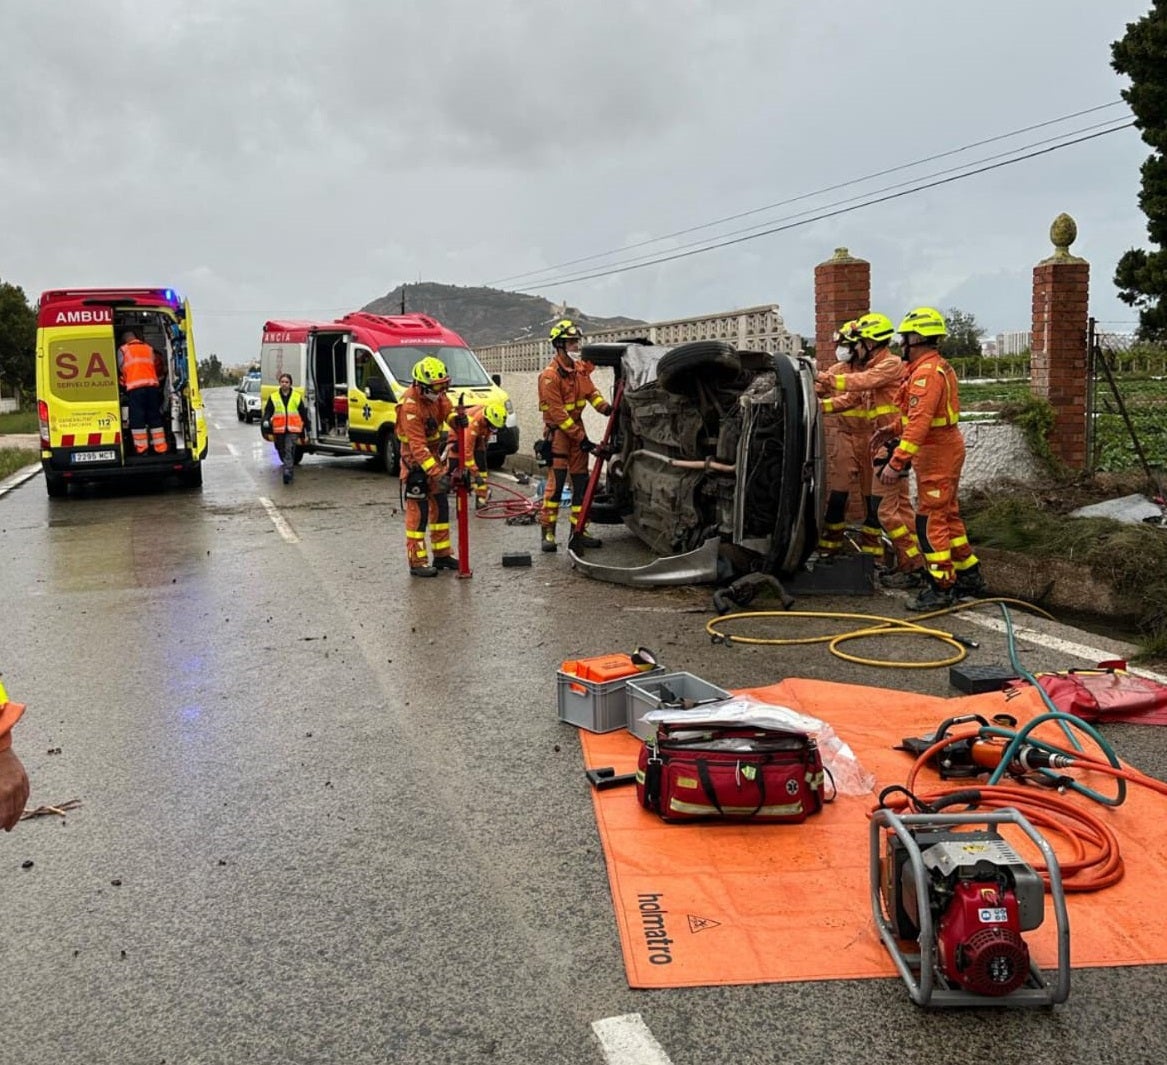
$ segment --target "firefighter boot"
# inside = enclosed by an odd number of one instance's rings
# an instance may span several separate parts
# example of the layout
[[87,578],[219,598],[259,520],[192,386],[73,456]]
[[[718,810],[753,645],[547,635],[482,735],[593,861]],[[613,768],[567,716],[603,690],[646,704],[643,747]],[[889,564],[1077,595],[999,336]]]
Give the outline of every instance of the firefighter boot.
[[988,592],[987,582],[981,572],[979,563],[974,563],[971,567],[958,573],[955,585],[955,591],[957,598],[977,598],[984,597]]
[[457,570],[459,565],[457,557],[452,555],[434,557],[433,566],[437,570]]
[[438,572],[435,567],[427,565],[409,566],[410,576],[423,578],[436,577]]
[[541,550],[546,553],[557,551],[557,544],[555,531],[554,527],[541,527]]
[[942,588],[929,576],[925,586],[917,597],[905,604],[907,610],[914,612],[928,612],[940,610],[955,605],[956,597],[954,586]]
[[571,546],[582,549],[597,549],[603,547],[603,540],[592,536],[585,530],[573,535],[571,539]]

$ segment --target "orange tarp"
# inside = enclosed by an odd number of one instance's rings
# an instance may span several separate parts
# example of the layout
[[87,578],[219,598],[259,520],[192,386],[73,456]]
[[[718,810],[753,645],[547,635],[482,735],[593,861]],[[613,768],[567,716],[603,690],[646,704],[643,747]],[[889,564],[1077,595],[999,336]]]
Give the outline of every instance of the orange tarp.
[[[910,756],[891,748],[903,738],[933,731],[946,717],[975,713],[987,718],[1008,712],[1024,723],[1046,709],[1035,691],[1028,690],[1007,701],[998,693],[951,699],[821,681],[790,679],[743,693],[828,721],[878,781],[873,795],[864,798],[841,797],[801,825],[667,824],[638,805],[632,786],[592,792],[630,987],[648,988],[897,976],[895,968],[875,929],[870,905],[867,813],[881,787],[905,781]],[[1167,908],[1158,902],[1167,879],[1167,798],[1134,786],[1124,806],[1111,810],[1089,804],[1109,820],[1120,841],[1127,871],[1119,884],[1097,893],[1068,895],[1072,963],[1075,967],[1167,963]],[[617,773],[634,772],[641,742],[625,731],[602,734],[581,733],[586,767],[612,766]],[[1045,923],[1024,936],[1038,964],[1049,971],[1056,965],[1055,921],[1047,899]],[[951,787],[922,776],[918,786],[926,790]],[[1105,794],[1113,794],[1114,784],[1103,779],[1089,782]],[[1062,844],[1050,837],[1056,853]]]

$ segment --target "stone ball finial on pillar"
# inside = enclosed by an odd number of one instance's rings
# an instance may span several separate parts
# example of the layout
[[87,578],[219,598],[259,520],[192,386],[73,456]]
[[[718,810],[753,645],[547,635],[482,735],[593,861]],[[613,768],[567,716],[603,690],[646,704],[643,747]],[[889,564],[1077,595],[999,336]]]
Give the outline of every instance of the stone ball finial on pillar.
[[1069,249],[1077,237],[1077,226],[1075,220],[1067,213],[1063,212],[1056,217],[1050,227],[1049,234],[1051,242],[1054,246],[1054,254],[1042,262],[1072,262],[1079,263],[1085,261],[1069,253]]

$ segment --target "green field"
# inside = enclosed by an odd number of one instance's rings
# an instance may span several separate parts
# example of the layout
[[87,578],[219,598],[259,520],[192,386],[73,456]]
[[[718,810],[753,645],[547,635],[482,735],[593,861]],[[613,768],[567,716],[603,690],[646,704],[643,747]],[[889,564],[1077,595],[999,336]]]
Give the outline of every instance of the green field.
[[37,414],[32,410],[0,414],[0,435],[15,433],[36,433],[38,429]]
[[[1167,378],[1125,376],[1115,380],[1148,464],[1153,468],[1167,469]],[[1095,406],[1095,469],[1101,472],[1115,472],[1140,468],[1142,464],[1117,402],[1107,382],[1103,379],[1096,385]],[[960,382],[961,409],[968,411],[998,409],[1003,406],[1023,402],[1030,394],[1028,380]]]
[[34,450],[23,450],[0,447],[0,481],[25,466],[39,462],[39,452]]

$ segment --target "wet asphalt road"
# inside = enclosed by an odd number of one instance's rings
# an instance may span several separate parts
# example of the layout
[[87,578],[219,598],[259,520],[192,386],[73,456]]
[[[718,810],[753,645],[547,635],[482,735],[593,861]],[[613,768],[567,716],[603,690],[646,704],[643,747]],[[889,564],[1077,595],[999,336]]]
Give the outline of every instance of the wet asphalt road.
[[[32,806],[82,800],[69,817],[28,820],[0,840],[0,974],[5,982],[0,1064],[128,1063],[603,1062],[591,1022],[637,1011],[676,1065],[799,1061],[1159,1062],[1167,1058],[1164,968],[1076,970],[1071,1001],[1051,1012],[922,1013],[894,980],[632,992],[627,985],[575,729],[556,720],[555,668],[562,659],[650,645],[667,665],[734,688],[805,675],[949,695],[946,670],[875,670],[834,660],[823,648],[713,648],[705,634],[709,589],[638,592],[584,580],[563,556],[535,556],[532,569],[502,569],[501,552],[535,547],[535,530],[476,520],[472,581],[408,579],[396,483],[363,461],[308,457],[287,489],[257,428],[236,422],[231,390],[209,390],[212,448],[203,491],[99,489],[50,503],[38,476],[0,499],[0,664],[11,696],[30,705],[15,742],[32,778]],[[1113,729],[1122,753],[1145,770],[1167,774],[1167,738],[1160,729]],[[901,612],[896,599],[800,599],[799,608]],[[1091,664],[1022,638],[1023,661],[1032,670]],[[1007,662],[999,633],[956,621],[953,628],[982,642],[970,662]],[[1036,631],[1118,652],[1108,640],[1025,620]],[[915,640],[895,655],[932,657],[933,647]]]

